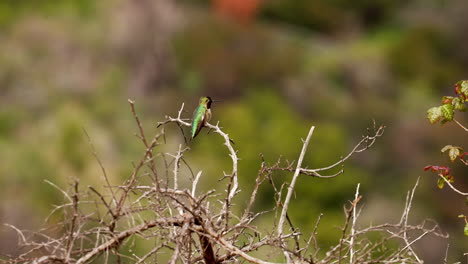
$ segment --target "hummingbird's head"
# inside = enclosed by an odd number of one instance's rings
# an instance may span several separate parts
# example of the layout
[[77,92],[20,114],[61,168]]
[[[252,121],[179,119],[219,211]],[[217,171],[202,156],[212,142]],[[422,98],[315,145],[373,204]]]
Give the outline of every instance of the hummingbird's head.
[[205,97],[201,97],[200,100],[200,104],[206,105],[208,109],[211,107],[211,103],[214,101],[210,98],[212,97],[206,96]]

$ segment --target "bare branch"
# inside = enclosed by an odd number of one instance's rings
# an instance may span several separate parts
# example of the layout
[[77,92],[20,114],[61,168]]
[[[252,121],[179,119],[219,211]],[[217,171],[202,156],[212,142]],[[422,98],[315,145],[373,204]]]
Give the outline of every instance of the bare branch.
[[196,176],[192,184],[192,190],[191,194],[194,198],[196,195],[196,191],[197,185],[202,173],[202,171],[199,171]]
[[125,239],[137,233],[140,233],[144,231],[157,226],[172,225],[181,225],[183,219],[179,217],[172,217],[170,218],[166,218],[154,220],[138,225],[134,227],[121,232],[111,239],[100,245],[96,247],[91,251],[77,260],[75,264],[81,264],[100,254],[104,251],[111,248],[116,246],[120,243]]
[[330,175],[322,175],[318,172],[329,170],[337,166],[342,164],[352,156],[353,154],[362,152],[368,149],[375,143],[376,139],[382,136],[384,132],[385,126],[380,126],[375,132],[373,136],[367,136],[363,137],[361,141],[357,144],[355,146],[345,157],[330,165],[325,167],[314,169],[307,169],[301,168],[301,173],[306,175],[318,177],[323,178],[330,178],[335,177],[341,174],[344,170],[340,170],[338,173]]
[[232,200],[237,192],[238,186],[238,160],[237,153],[232,146],[232,142],[228,135],[222,131],[218,124],[214,126],[208,123],[205,125],[209,128],[214,130],[214,132],[220,134],[224,139],[224,144],[228,149],[232,162],[232,172],[228,175],[224,175],[230,178],[227,188],[227,195],[223,209],[224,213],[224,217],[227,225],[229,218],[229,208],[232,202]]
[[351,264],[354,263],[354,250],[355,228],[357,216],[356,213],[356,208],[359,196],[359,190],[360,184],[359,182],[356,188],[355,198],[353,204],[352,210],[353,216],[352,216],[351,235],[349,244],[350,254],[350,262]]
[[[65,196],[65,203],[54,207],[52,213],[63,213],[63,221],[53,224],[36,232],[26,231],[11,226],[18,234],[21,253],[15,257],[7,257],[10,264],[31,263],[48,263],[82,264],[100,261],[107,263],[159,263],[158,255],[164,255],[168,263],[201,263],[210,264],[247,262],[261,264],[274,264],[268,260],[284,255],[287,263],[335,264],[340,263],[420,263],[421,259],[411,247],[430,233],[444,238],[436,224],[426,221],[418,225],[409,225],[408,217],[417,184],[407,196],[405,208],[399,223],[374,225],[359,229],[357,222],[360,212],[357,205],[361,198],[358,183],[353,202],[345,207],[346,220],[343,225],[342,236],[335,245],[322,252],[316,238],[323,214],[319,215],[310,237],[304,238],[299,228],[294,228],[287,212],[300,174],[324,178],[337,176],[344,170],[326,175],[322,172],[341,166],[354,154],[368,149],[383,132],[383,127],[374,130],[375,134],[366,136],[343,158],[329,166],[316,169],[308,169],[302,164],[315,127],[311,127],[302,147],[297,164],[279,159],[270,166],[263,160],[254,181],[248,174],[245,180],[252,179],[253,189],[246,204],[240,202],[237,208],[232,205],[239,192],[238,171],[239,159],[229,136],[219,125],[205,124],[209,129],[221,136],[232,164],[232,170],[220,176],[220,180],[227,180],[225,187],[205,191],[198,186],[202,175],[201,170],[195,175],[184,155],[189,147],[167,145],[172,149],[162,151],[154,147],[166,144],[164,127],[148,141],[140,119],[136,113],[134,101],[128,100],[138,129],[137,137],[143,142],[144,152],[133,165],[133,170],[127,179],[112,186],[104,167],[93,151],[104,175],[103,190],[97,192],[98,187],[89,186],[89,191],[79,191],[78,181],[67,192],[55,184],[48,182]],[[275,204],[267,210],[255,211],[255,204],[265,187],[272,188]],[[183,103],[175,118],[166,117],[165,121],[157,123],[159,127],[171,123],[176,123],[185,139],[184,128],[192,126],[187,119],[183,119],[184,107]],[[278,171],[293,172],[290,184],[275,185],[272,175]],[[130,251],[141,241],[150,245],[145,252]],[[271,226],[255,226],[271,218],[275,220]],[[380,254],[374,253],[384,247],[392,242],[392,247]],[[368,234],[379,232],[381,238],[371,240]],[[192,182],[185,187],[180,180],[186,178]],[[290,230],[285,234],[285,222],[289,222]],[[282,188],[288,189],[282,201]],[[189,171],[181,168],[181,161],[187,167]],[[269,181],[271,185],[263,186],[264,181]],[[147,177],[151,179],[151,183],[146,183]]]
[[97,152],[92,142],[91,138],[85,129],[83,127],[83,130],[88,139],[88,142],[92,150],[92,153],[94,157],[98,163],[100,168],[101,168],[102,173],[107,185],[109,188],[112,195],[112,199],[115,205],[117,205],[117,202],[115,194],[113,190],[110,186],[111,186],[106,170],[102,163],[102,162],[97,154]]
[[290,184],[288,188],[288,190],[284,203],[283,207],[278,224],[277,231],[278,236],[282,236],[284,223],[289,205],[295,185],[296,182],[300,172],[302,163],[304,157],[311,137],[314,131],[315,127],[316,126],[312,126],[310,129],[305,141],[303,142],[303,146],[298,160],[296,170],[294,174]]
[[[311,137],[314,131],[315,127],[316,126],[312,126],[309,131],[308,135],[303,143],[303,147],[300,154],[297,164],[296,170],[294,174],[290,184],[288,188],[288,190],[281,213],[280,218],[278,223],[277,232],[278,236],[281,237],[283,233],[283,230],[284,222],[286,218],[287,212],[292,195],[294,190],[295,184],[300,173],[301,169],[302,162],[304,157]],[[289,264],[290,260],[291,262],[289,254],[285,251],[284,252],[285,256],[288,261]]]
[[468,128],[463,125],[458,121],[456,119],[452,119],[456,122],[457,125],[461,127],[461,128],[467,132],[468,132]]
[[459,194],[463,196],[468,196],[468,193],[463,192],[455,188],[444,176],[445,175],[439,174],[438,175],[439,177],[444,180],[447,185],[454,191]]
[[135,110],[134,101],[128,99],[128,101],[131,107],[131,110],[133,114],[135,120],[138,126],[141,140],[147,149],[150,149],[150,152],[148,154],[151,170],[153,174],[154,178],[154,182],[157,190],[158,188],[159,190],[159,180],[155,164],[153,158],[153,147],[150,148],[150,146],[145,136],[144,130],[139,118]]

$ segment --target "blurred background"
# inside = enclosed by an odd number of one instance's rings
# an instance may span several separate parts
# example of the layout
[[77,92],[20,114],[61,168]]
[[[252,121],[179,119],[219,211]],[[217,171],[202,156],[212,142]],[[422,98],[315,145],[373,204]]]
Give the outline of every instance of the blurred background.
[[[244,191],[237,203],[240,207],[245,204],[261,162],[260,152],[268,163],[273,163],[281,156],[286,160],[296,160],[310,125],[317,126],[305,162],[309,168],[320,167],[333,163],[353,147],[375,122],[387,126],[386,132],[369,151],[355,155],[345,166],[345,174],[329,180],[301,177],[289,212],[292,219],[306,234],[311,231],[319,214],[325,213],[319,231],[319,242],[324,251],[339,238],[344,217],[342,206],[354,196],[356,184],[361,183],[364,211],[359,221],[361,226],[399,220],[403,209],[406,193],[421,176],[409,222],[416,224],[427,218],[436,220],[450,236],[448,240],[429,236],[417,245],[426,263],[441,263],[449,242],[449,261],[464,261],[468,243],[463,234],[464,221],[456,215],[468,214],[464,199],[447,188],[439,190],[436,185],[436,175],[421,171],[425,165],[449,165],[453,167],[457,188],[468,191],[467,169],[452,163],[439,150],[448,143],[468,148],[466,133],[452,124],[430,126],[425,118],[427,108],[440,104],[441,95],[453,95],[453,83],[468,78],[468,6],[465,0],[242,0],[99,0],[25,1],[1,0],[0,8],[0,222],[14,224],[20,228],[36,230],[44,225],[44,219],[56,205],[64,202],[63,195],[43,180],[50,180],[66,190],[74,177],[79,177],[82,187],[91,184],[102,187],[103,179],[83,129],[87,132],[113,183],[117,184],[128,177],[132,169],[131,162],[139,159],[145,148],[134,135],[137,130],[126,99],[133,99],[148,135],[157,133],[156,123],[168,115],[175,116],[184,101],[186,111],[182,116],[190,118],[200,96],[208,95],[223,102],[213,103],[213,117],[235,141],[240,161],[240,188]],[[229,158],[219,136],[202,131],[185,156],[194,171],[203,170],[203,189],[210,189],[224,170],[229,170]],[[3,226],[0,230],[0,254],[18,254],[16,234]],[[184,140],[177,127],[172,127],[163,151],[174,152]],[[264,185],[256,210],[270,209],[274,204],[271,187]],[[291,174],[276,174],[277,183],[290,179]],[[457,113],[456,118],[467,125],[466,115]]]

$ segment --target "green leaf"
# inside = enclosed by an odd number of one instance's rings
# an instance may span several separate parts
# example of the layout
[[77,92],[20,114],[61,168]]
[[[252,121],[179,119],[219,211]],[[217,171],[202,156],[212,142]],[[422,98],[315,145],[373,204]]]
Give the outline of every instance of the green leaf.
[[441,107],[431,107],[427,112],[427,118],[431,124],[435,124],[436,123],[442,118],[442,114]]
[[462,218],[464,218],[465,222],[464,232],[465,236],[468,236],[468,224],[467,217],[465,215],[461,214],[457,217]]
[[454,162],[457,158],[458,157],[460,156],[460,149],[458,148],[452,148],[451,150],[450,148],[449,154],[448,154],[451,161]]
[[451,145],[448,145],[444,146],[441,150],[442,153],[447,151],[448,150],[454,146]]
[[442,121],[449,121],[453,120],[454,114],[454,108],[452,104],[445,104],[440,107],[442,114],[442,116],[445,120]]
[[441,189],[444,187],[445,181],[441,178],[439,178],[437,184],[438,188]]
[[456,84],[459,86],[460,92],[460,93],[466,95],[464,96],[468,97],[468,80],[464,80],[460,81]]
[[451,175],[446,175],[444,176],[447,181],[451,183],[455,182],[454,181],[454,177]]
[[441,149],[442,154],[448,150],[448,155],[451,161],[453,162],[459,157],[460,157],[463,151],[463,150],[461,147],[449,145],[447,145]]
[[461,97],[457,97],[452,100],[452,104],[454,107],[454,109],[461,111],[466,111],[466,106],[464,102],[465,100]]

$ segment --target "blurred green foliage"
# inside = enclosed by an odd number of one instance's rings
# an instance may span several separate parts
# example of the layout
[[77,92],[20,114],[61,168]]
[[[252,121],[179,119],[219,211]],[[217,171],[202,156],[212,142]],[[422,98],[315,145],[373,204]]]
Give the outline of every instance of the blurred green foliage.
[[23,1],[9,0],[0,1],[0,26],[7,26],[13,24],[23,17],[31,15],[31,13],[49,16],[61,16],[65,13],[68,15],[78,15],[85,19],[92,15],[96,6],[96,2],[91,0],[63,0],[55,2],[44,0],[27,0]]
[[[213,104],[213,117],[235,141],[240,156],[239,170],[241,197],[246,200],[260,166],[262,152],[266,162],[272,164],[281,156],[283,160],[296,160],[309,126],[317,126],[305,162],[310,168],[327,166],[349,151],[372,124],[372,118],[388,127],[386,135],[370,151],[357,155],[345,165],[345,174],[333,179],[323,180],[310,177],[301,177],[289,212],[293,220],[305,232],[311,231],[319,214],[325,213],[319,232],[320,243],[327,247],[341,234],[338,227],[343,221],[342,205],[353,197],[355,185],[360,181],[365,204],[379,209],[362,218],[364,224],[383,216],[400,214],[372,204],[382,200],[401,205],[405,191],[412,186],[424,165],[442,158],[434,150],[439,144],[455,144],[467,139],[462,133],[454,132],[448,143],[442,130],[427,126],[424,116],[426,109],[468,70],[468,58],[464,44],[468,38],[464,13],[468,10],[463,1],[352,1],[336,0],[264,1],[251,23],[237,23],[235,19],[222,18],[210,7],[211,1],[177,1],[173,3],[121,0],[93,1],[89,0],[29,1],[0,0],[0,26],[6,30],[0,37],[0,170],[1,198],[18,197],[22,205],[17,210],[32,211],[37,220],[15,218],[14,211],[0,210],[1,220],[27,226],[46,215],[54,205],[63,202],[61,194],[43,180],[48,179],[67,190],[72,177],[79,177],[83,185],[92,184],[103,186],[103,176],[92,154],[94,147],[114,184],[126,179],[132,170],[132,162],[140,158],[145,148],[133,134],[137,130],[126,100],[133,97],[148,135],[157,133],[156,123],[166,115],[174,115],[185,101],[184,118],[190,118],[200,95],[208,95],[225,101]],[[217,180],[231,165],[221,139],[215,134],[203,130],[186,154],[186,159],[194,171],[203,170],[202,189],[221,187]],[[464,205],[453,204],[451,194],[440,195],[434,186],[422,183],[419,190],[421,211],[414,218],[434,218],[442,222],[446,230],[459,230],[462,223],[452,220]],[[160,151],[174,153],[184,141],[177,128],[170,128],[166,146]],[[256,206],[258,210],[266,210],[274,206],[272,187],[263,186]],[[290,180],[290,173],[279,173],[273,177],[279,185]],[[456,236],[450,248],[456,252],[463,250],[463,240]],[[427,262],[441,262],[428,254]],[[238,200],[238,211],[247,202]],[[265,218],[261,224],[271,223],[273,218]],[[462,173],[463,168],[453,167],[454,172]],[[466,179],[456,183],[467,187]],[[190,172],[184,169],[184,174],[189,178]],[[149,246],[137,241],[140,247]]]

